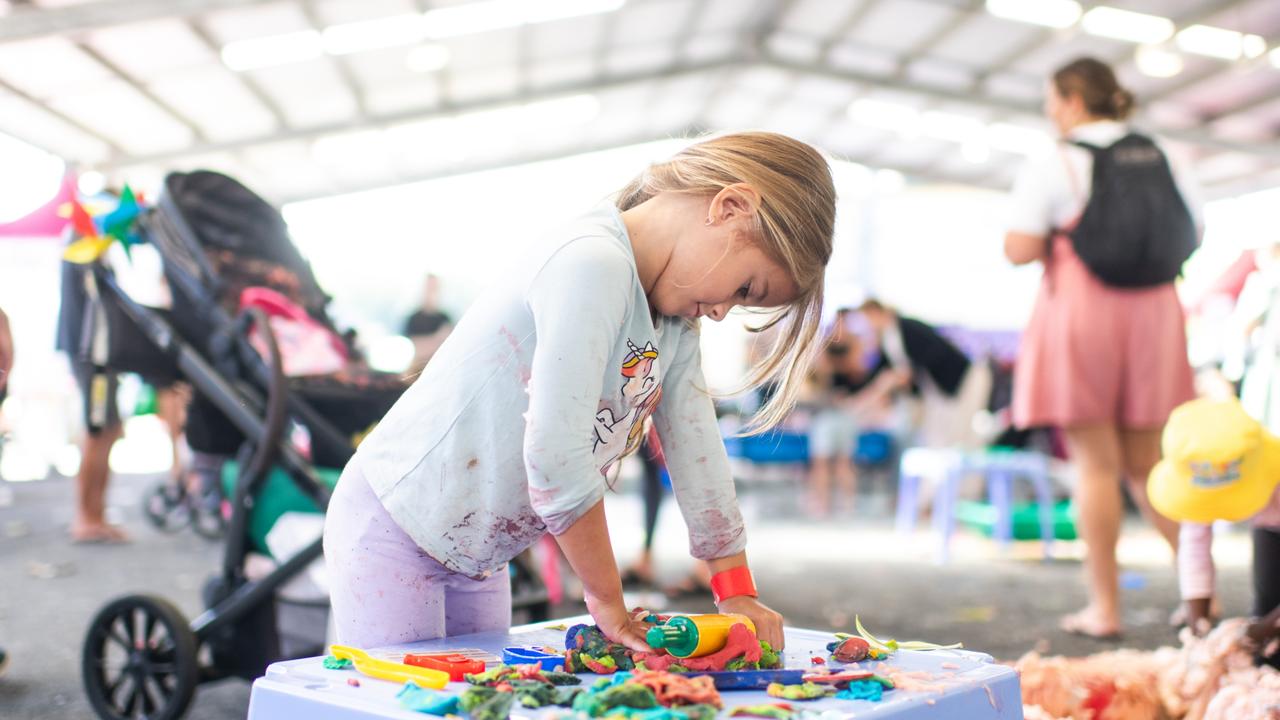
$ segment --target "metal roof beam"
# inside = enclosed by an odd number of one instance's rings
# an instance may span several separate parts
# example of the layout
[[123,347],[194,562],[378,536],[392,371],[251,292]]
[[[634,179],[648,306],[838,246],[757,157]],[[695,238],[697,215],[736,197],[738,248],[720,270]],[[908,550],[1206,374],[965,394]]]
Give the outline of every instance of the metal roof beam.
[[[406,176],[393,184],[407,184],[420,182],[518,165],[530,164],[597,152],[675,137],[685,137],[697,134],[693,127],[675,128],[667,133],[652,131],[639,133],[611,141],[575,146],[567,152],[564,148],[554,149],[460,165],[448,169]],[[394,186],[383,181],[375,181],[371,183],[354,184],[332,192],[309,193],[283,196],[270,198],[274,203],[282,204],[379,189]]]
[[225,142],[199,143],[181,151],[120,158],[111,164],[110,168],[140,164],[165,163],[184,156],[241,150],[257,145],[282,141],[313,139],[321,136],[365,128],[378,127],[499,108],[511,105],[548,100],[567,95],[605,91],[635,83],[667,79],[732,68],[741,62],[741,58],[729,58],[712,62],[678,65],[664,70],[613,76],[604,81],[571,82],[521,94],[488,99],[459,102],[445,102],[436,108],[424,111],[418,110],[369,116],[363,124],[354,124],[344,121],[301,129],[293,129]]
[[94,2],[44,9],[26,5],[15,5],[0,23],[0,42],[6,42],[58,35],[67,35],[119,25],[173,17],[189,17],[217,10],[264,4],[271,0],[101,0]]
[[[766,58],[767,63],[779,68],[882,88],[897,90],[922,96],[932,101],[951,101],[980,106],[1012,114],[1040,118],[1040,107],[1038,102],[1023,102],[973,94],[967,91],[927,86],[918,83],[906,84],[889,78],[813,64],[798,63],[774,57]],[[1226,140],[1202,131],[1167,128],[1151,128],[1152,132],[1166,138],[1217,149],[1280,158],[1280,142],[1259,143],[1249,143]]]
[[203,142],[207,139],[203,131],[196,123],[169,104],[157,96],[148,88],[128,73],[107,58],[87,43],[77,42],[76,47],[104,67],[118,79],[129,86],[159,108],[173,119],[189,129],[197,141]]
[[[699,128],[690,126],[674,129],[669,132],[645,132],[610,141],[575,147],[568,153],[561,149],[485,161],[406,177],[400,182],[407,184],[451,177],[459,175],[558,159],[673,138],[692,138],[702,133]],[[837,155],[838,160],[863,164],[874,168],[896,170],[914,178],[994,189],[1006,189],[1004,184],[984,178],[966,177],[931,171],[925,172],[919,168],[900,164],[872,163],[861,157]],[[287,195],[269,198],[275,203],[282,204],[379,189],[392,186],[382,182],[375,182],[349,186],[336,191]]]

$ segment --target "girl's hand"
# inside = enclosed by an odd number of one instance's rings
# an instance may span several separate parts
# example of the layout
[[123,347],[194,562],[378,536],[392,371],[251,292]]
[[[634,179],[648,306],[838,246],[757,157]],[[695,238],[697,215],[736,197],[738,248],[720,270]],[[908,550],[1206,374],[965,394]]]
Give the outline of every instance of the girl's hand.
[[1187,600],[1185,605],[1187,620],[1187,626],[1195,637],[1204,637],[1212,628],[1213,622],[1211,618],[1211,598]]
[[643,652],[652,652],[652,648],[644,641],[648,626],[634,618],[627,610],[620,597],[612,601],[602,601],[589,594],[585,598],[587,609],[599,628],[609,640],[621,644],[634,651]]
[[718,608],[722,613],[731,614],[740,614],[749,618],[755,624],[758,638],[769,643],[774,650],[780,651],[784,648],[785,640],[783,630],[783,618],[780,614],[766,606],[756,598],[743,595],[727,598],[718,604]]

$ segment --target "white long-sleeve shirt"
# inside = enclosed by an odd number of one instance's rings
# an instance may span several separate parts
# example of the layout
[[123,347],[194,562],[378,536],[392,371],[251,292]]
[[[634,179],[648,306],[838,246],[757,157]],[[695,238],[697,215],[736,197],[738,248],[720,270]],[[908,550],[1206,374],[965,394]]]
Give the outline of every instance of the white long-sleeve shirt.
[[[1180,527],[1179,543],[1177,560],[1180,592],[1184,600],[1208,598],[1215,594],[1215,568],[1212,553],[1213,525],[1183,522]],[[1251,526],[1275,530],[1280,529],[1280,488],[1276,488],[1264,509],[1248,520]]]
[[741,552],[747,542],[726,455],[701,370],[698,327],[678,318],[652,318],[625,226],[617,209],[607,204],[532,245],[468,311],[417,380],[360,446],[353,461],[393,518],[422,549],[451,570],[472,577],[487,577],[546,532],[561,534],[604,496],[607,470],[640,444],[645,417],[652,416],[664,449],[676,497],[689,529],[691,554],[705,560]]

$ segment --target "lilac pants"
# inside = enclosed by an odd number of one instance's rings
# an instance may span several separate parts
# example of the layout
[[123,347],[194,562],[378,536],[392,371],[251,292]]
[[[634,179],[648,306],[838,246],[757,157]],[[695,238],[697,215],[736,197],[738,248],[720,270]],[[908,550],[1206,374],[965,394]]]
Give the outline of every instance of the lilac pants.
[[428,555],[393,521],[363,476],[349,465],[342,475],[328,507],[324,531],[324,551],[331,597],[331,609],[338,643],[368,648],[488,631],[506,631],[511,622],[511,596],[509,575],[504,569],[480,581],[450,571]]

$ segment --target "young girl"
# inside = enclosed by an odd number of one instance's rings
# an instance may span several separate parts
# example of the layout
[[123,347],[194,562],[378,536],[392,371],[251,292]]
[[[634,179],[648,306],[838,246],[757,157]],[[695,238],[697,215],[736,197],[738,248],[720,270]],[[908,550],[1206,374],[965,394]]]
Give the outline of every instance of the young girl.
[[414,384],[362,444],[343,474],[329,506],[324,539],[336,631],[340,642],[369,647],[508,628],[511,611],[506,563],[545,533],[552,533],[583,584],[588,610],[608,637],[640,651],[648,646],[625,606],[602,504],[608,470],[638,446],[644,420],[651,415],[662,442],[677,499],[689,529],[691,554],[708,563],[719,609],[751,617],[764,641],[782,647],[782,617],[759,601],[747,566],[745,534],[726,457],[700,365],[698,321],[705,316],[719,322],[735,305],[783,309],[770,320],[781,328],[773,352],[752,369],[750,384],[780,378],[781,390],[756,414],[754,428],[770,427],[786,414],[802,382],[819,320],[824,271],[832,249],[835,195],[828,164],[812,147],[775,133],[740,133],[702,141],[642,173],[608,203],[536,243],[475,303]]
[[[1232,522],[1247,521],[1252,525],[1254,600],[1254,618],[1248,632],[1260,654],[1271,654],[1270,641],[1280,636],[1280,497],[1280,440],[1247,414],[1239,402],[1233,398],[1219,400],[1204,398],[1185,403],[1173,412],[1163,434],[1165,457],[1155,466],[1147,486],[1151,504],[1165,516],[1181,523],[1178,559],[1180,588],[1190,629],[1199,636],[1209,629],[1215,581],[1212,548],[1214,522],[1221,520]],[[1280,664],[1280,653],[1267,659],[1272,665]]]

